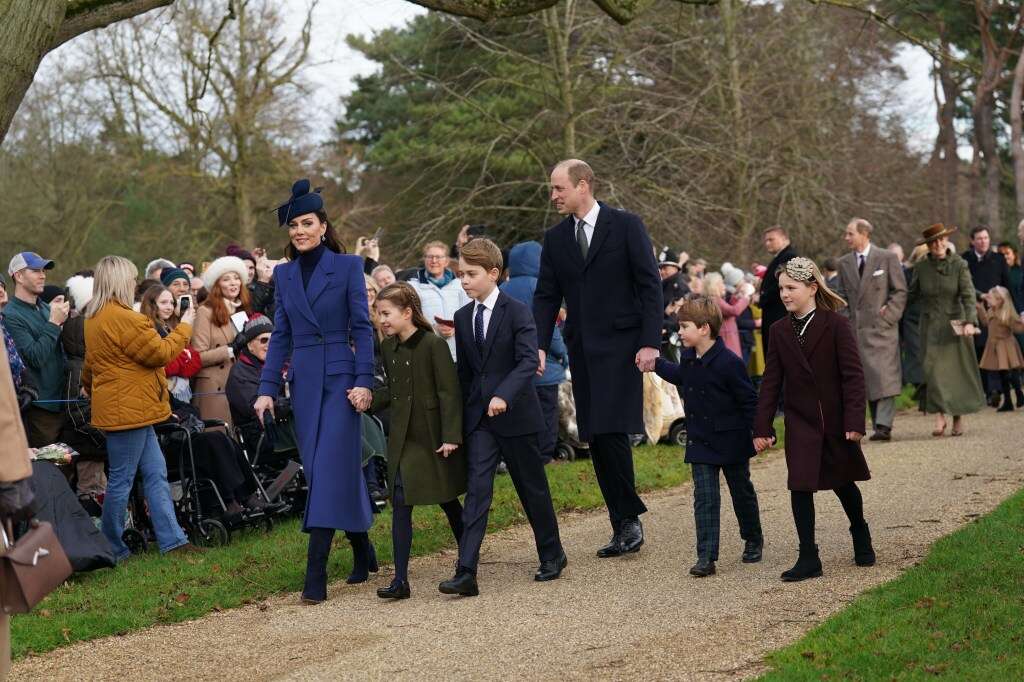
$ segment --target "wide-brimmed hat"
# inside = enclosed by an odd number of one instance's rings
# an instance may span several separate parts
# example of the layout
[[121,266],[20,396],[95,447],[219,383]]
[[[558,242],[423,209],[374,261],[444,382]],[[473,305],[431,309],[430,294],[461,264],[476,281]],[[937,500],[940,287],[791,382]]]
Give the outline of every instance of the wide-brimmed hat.
[[946,227],[943,223],[935,223],[922,232],[922,238],[916,242],[916,245],[922,245],[949,235],[957,231],[955,226]]

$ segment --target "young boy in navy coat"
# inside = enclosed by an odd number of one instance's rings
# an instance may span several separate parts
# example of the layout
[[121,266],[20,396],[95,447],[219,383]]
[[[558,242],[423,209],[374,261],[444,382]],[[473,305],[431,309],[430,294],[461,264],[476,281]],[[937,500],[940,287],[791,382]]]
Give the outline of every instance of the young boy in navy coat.
[[463,288],[473,301],[455,313],[457,368],[464,402],[463,423],[468,470],[468,484],[463,513],[464,532],[459,544],[459,558],[455,577],[438,585],[441,593],[468,596],[478,595],[476,572],[492,499],[494,478],[499,461],[503,458],[533,531],[541,564],[533,578],[539,582],[558,578],[567,562],[561,543],[549,488],[539,449],[538,434],[545,424],[533,382],[539,363],[536,329],[532,313],[524,304],[500,292],[496,285],[503,263],[501,251],[492,241],[478,237],[460,248],[459,273]]
[[745,547],[742,557],[744,563],[759,562],[762,557],[763,541],[757,497],[750,478],[749,459],[755,455],[752,432],[757,403],[757,394],[747,374],[745,364],[717,338],[723,320],[717,303],[705,296],[684,300],[677,313],[683,346],[678,365],[662,358],[657,360],[655,370],[660,377],[680,387],[686,415],[687,431],[685,462],[692,465],[698,562],[690,569],[691,576],[704,577],[714,574],[719,550],[720,512],[719,471],[724,472]]

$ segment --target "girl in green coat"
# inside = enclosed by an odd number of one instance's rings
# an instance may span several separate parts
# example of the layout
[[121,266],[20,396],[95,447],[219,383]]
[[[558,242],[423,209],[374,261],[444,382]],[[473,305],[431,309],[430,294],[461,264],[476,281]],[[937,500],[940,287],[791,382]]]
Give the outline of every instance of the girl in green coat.
[[409,284],[402,282],[387,286],[377,295],[375,306],[381,330],[388,337],[380,344],[387,383],[373,393],[372,410],[390,408],[390,430],[388,442],[388,482],[392,495],[392,531],[396,575],[390,587],[377,590],[379,598],[402,599],[409,598],[408,565],[412,541],[412,510],[415,505],[439,504],[444,511],[457,541],[462,535],[462,508],[457,498],[467,490],[467,471],[465,457],[458,447],[462,441],[462,398],[455,366],[446,342],[435,334],[422,312],[418,295]]

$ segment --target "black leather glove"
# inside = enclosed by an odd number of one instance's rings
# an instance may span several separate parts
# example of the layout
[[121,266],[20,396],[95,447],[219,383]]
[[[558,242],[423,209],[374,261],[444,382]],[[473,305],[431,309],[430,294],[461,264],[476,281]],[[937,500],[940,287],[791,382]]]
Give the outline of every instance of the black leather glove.
[[34,401],[38,399],[38,393],[34,386],[24,383],[17,391],[17,398],[19,406],[19,411],[24,412]]
[[30,478],[26,478],[19,481],[0,483],[0,518],[10,519],[15,523],[28,520],[35,516],[36,511],[35,496],[31,486]]

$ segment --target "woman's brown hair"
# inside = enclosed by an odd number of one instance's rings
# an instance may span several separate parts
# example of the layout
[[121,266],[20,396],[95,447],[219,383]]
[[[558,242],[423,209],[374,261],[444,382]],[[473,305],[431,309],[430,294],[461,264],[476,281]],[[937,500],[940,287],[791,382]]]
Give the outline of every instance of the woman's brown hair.
[[[211,310],[211,319],[214,326],[223,327],[230,323],[230,313],[227,305],[219,281],[213,283],[208,286],[208,296],[201,305]],[[240,286],[239,297],[240,305],[236,312],[244,311],[251,316],[252,312],[250,295],[247,287],[243,282]]]
[[847,306],[847,302],[828,287],[820,270],[816,264],[808,258],[796,257],[786,263],[776,271],[777,278],[784,274],[794,280],[809,286],[814,283],[817,287],[815,297],[816,307],[835,312]]
[[171,317],[166,322],[160,319],[157,305],[157,301],[164,292],[170,293],[168,289],[161,284],[157,284],[146,289],[141,298],[140,308],[140,312],[150,318],[153,322],[158,331],[162,329],[169,330],[177,326],[179,320],[177,314],[173,313]]
[[411,309],[412,313],[412,322],[416,328],[433,334],[433,327],[427,320],[422,311],[420,299],[414,288],[406,282],[396,282],[387,286],[377,294],[376,302],[387,301],[400,310]]
[[[337,236],[335,229],[329,220],[326,211],[321,209],[315,212],[316,217],[326,226],[326,231],[324,235],[324,244],[327,249],[340,254],[347,253],[344,245]],[[300,253],[289,240],[285,249],[287,260],[292,261],[299,259]],[[298,218],[302,216],[295,216],[292,221]]]

